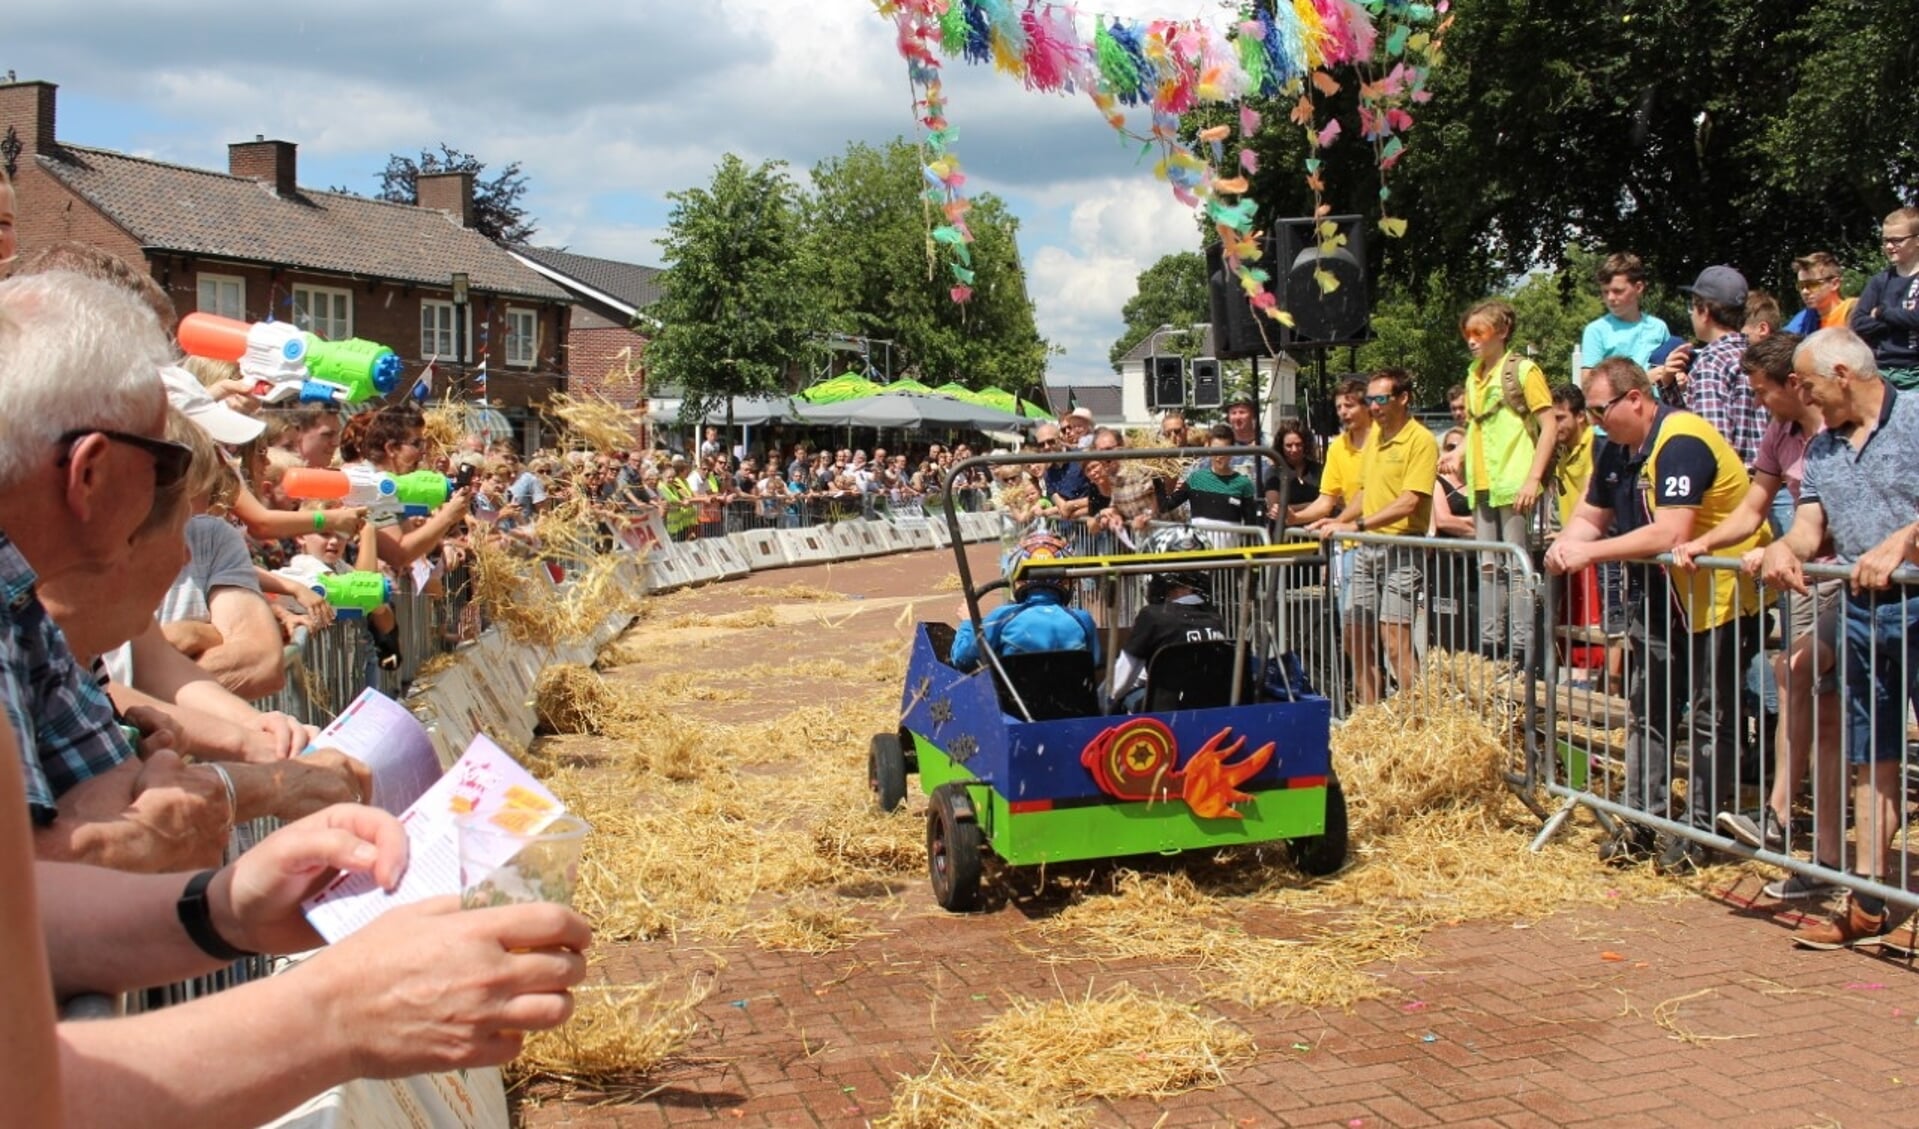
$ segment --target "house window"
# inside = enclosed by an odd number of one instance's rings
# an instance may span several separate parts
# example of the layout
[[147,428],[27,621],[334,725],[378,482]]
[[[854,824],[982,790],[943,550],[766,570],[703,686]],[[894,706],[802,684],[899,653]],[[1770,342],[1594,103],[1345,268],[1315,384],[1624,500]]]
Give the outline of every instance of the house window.
[[197,311],[238,320],[245,321],[245,279],[235,276],[201,273],[197,277]]
[[506,362],[509,366],[530,368],[535,366],[538,346],[538,319],[534,310],[508,307],[505,314],[506,326]]
[[337,341],[346,340],[352,336],[352,296],[349,290],[310,286],[294,286],[292,290],[295,323],[300,328],[328,340]]
[[463,364],[470,360],[473,338],[470,306],[466,312],[465,341],[460,341],[456,332],[456,318],[459,307],[450,302],[429,299],[421,301],[421,338],[420,355],[423,359],[436,357],[451,360],[462,343],[468,356],[460,359]]

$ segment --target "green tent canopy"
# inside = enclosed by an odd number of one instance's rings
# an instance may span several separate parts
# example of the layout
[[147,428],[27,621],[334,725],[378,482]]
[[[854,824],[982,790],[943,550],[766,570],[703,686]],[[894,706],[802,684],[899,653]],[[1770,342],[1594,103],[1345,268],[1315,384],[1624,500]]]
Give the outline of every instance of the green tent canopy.
[[885,393],[900,393],[935,394],[935,390],[921,382],[909,377],[896,380],[882,388]]
[[884,390],[882,386],[856,373],[848,372],[813,385],[800,393],[800,398],[810,403],[821,404],[833,403],[875,395]]
[[946,396],[969,403],[976,404],[985,403],[979,398],[979,394],[955,382],[949,382],[932,390],[937,394]]

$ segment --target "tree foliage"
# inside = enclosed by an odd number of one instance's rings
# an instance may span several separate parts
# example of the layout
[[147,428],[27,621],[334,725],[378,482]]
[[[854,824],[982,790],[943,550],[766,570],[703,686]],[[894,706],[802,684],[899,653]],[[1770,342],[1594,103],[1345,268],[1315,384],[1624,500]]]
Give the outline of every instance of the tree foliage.
[[[1109,351],[1109,359],[1116,370],[1122,357],[1162,325],[1183,329],[1210,321],[1209,293],[1205,257],[1197,252],[1181,252],[1166,255],[1138,275],[1136,293],[1122,308],[1125,329]],[[1180,351],[1169,346],[1168,352]]]
[[375,198],[403,204],[418,204],[417,178],[423,173],[468,172],[474,176],[473,227],[493,240],[508,244],[525,244],[537,232],[537,222],[519,203],[527,190],[527,179],[518,160],[505,165],[492,179],[482,179],[487,165],[471,154],[455,149],[442,142],[437,153],[423,148],[417,160],[402,154],[392,154],[380,175],[381,186]]
[[731,397],[784,390],[788,372],[805,366],[822,320],[819,271],[803,227],[797,190],[782,162],[767,162],[751,169],[736,155],[727,154],[717,167],[710,186],[670,193],[673,204],[664,245],[663,297],[646,312],[661,323],[646,352],[653,380],[683,388],[683,415],[695,419]]
[[809,235],[827,282],[823,301],[831,330],[895,342],[895,362],[931,385],[953,380],[972,387],[992,385],[1034,394],[1043,377],[1049,346],[1039,335],[1017,248],[1018,220],[990,193],[974,197],[967,219],[975,238],[970,248],[976,277],[971,301],[957,305],[949,295],[950,280],[928,237],[930,205],[923,197],[922,157],[914,147],[897,139],[879,148],[855,142],[842,155],[822,161],[812,170],[812,191],[804,205]]

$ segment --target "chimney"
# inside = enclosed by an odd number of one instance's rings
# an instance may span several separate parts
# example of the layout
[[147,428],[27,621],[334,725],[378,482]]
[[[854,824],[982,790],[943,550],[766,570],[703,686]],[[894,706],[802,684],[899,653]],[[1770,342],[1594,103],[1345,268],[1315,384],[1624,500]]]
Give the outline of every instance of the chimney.
[[0,136],[11,131],[19,144],[21,156],[58,153],[55,131],[56,84],[40,81],[0,82]]
[[290,199],[297,195],[296,162],[296,145],[290,142],[266,139],[263,135],[256,135],[254,141],[229,144],[229,171],[232,176],[268,183],[277,196]]
[[416,192],[418,206],[447,212],[463,227],[471,228],[474,222],[473,205],[474,178],[469,170],[418,174]]

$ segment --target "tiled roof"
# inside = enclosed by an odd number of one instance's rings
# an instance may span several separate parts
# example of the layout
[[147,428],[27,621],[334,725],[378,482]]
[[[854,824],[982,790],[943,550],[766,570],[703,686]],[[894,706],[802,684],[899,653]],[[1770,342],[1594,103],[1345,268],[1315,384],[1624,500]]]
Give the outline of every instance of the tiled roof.
[[63,145],[60,156],[39,156],[40,165],[151,249],[385,280],[447,286],[453,273],[466,272],[473,290],[567,302],[571,295],[474,230],[460,227],[443,212],[345,194],[301,189],[296,197],[282,199],[254,180],[129,156],[108,150]]
[[1116,382],[1102,384],[1048,384],[1045,389],[1048,404],[1057,415],[1063,415],[1075,406],[1084,407],[1092,413],[1096,423],[1113,423],[1124,419],[1122,387]]
[[638,313],[658,301],[662,295],[659,278],[664,272],[659,268],[582,255],[554,249],[521,246],[513,248],[515,252],[618,302]]

